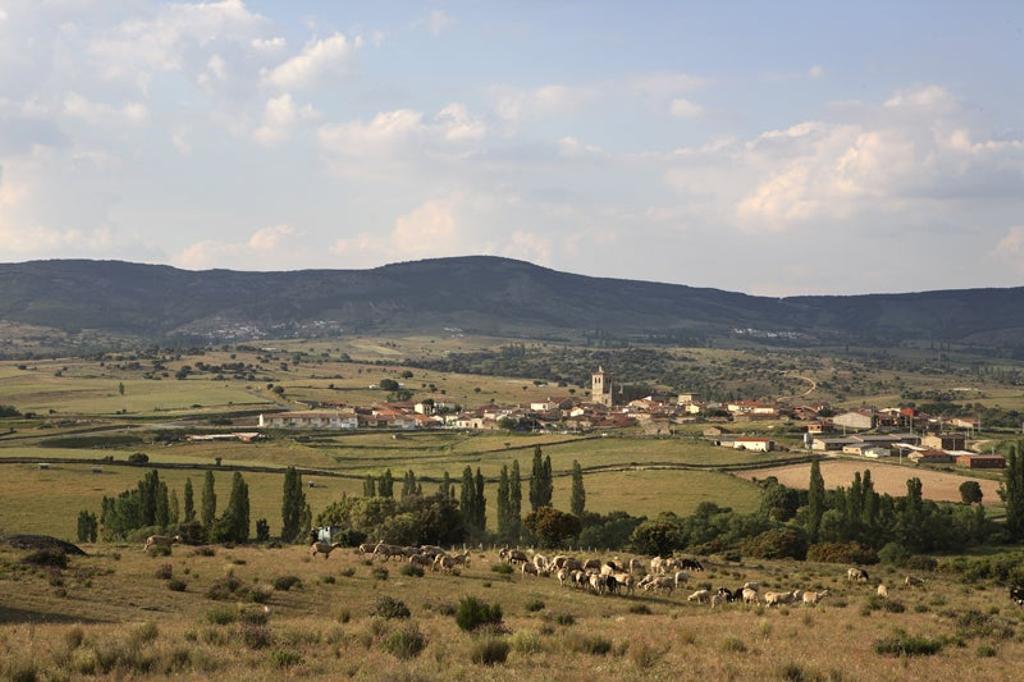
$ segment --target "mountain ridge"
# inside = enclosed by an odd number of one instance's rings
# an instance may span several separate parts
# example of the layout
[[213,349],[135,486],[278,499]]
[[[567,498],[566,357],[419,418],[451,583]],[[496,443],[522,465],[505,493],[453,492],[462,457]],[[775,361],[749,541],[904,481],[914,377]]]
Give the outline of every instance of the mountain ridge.
[[918,340],[966,343],[994,347],[1024,347],[1024,287],[964,289],[875,294],[767,297],[713,288],[567,273],[523,261],[491,256],[464,256],[393,263],[369,269],[312,269],[283,271],[185,270],[165,265],[110,260],[56,259],[0,264],[0,320],[72,331],[87,329],[154,339],[191,335],[213,339],[351,332],[438,331],[444,327],[457,327],[471,333],[559,336],[598,332],[617,337],[675,335],[698,337],[751,336],[814,343]]

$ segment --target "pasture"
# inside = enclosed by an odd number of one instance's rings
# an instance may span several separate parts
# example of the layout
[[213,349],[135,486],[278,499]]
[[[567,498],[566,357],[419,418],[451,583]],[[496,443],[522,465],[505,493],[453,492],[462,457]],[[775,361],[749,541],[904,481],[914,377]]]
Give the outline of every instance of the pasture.
[[[922,493],[924,498],[937,501],[959,502],[961,498],[959,487],[966,480],[976,480],[981,485],[984,505],[997,505],[1001,503],[998,493],[999,482],[995,480],[930,469],[923,466],[919,467],[884,464],[871,460],[836,459],[821,461],[820,468],[826,487],[831,488],[850,485],[855,473],[870,469],[876,492],[899,496],[906,495],[906,481],[915,477],[922,480]],[[789,487],[805,489],[809,486],[810,464],[795,464],[766,469],[754,469],[737,472],[738,476],[752,480],[774,476],[783,484]]]
[[[844,565],[789,562],[704,560],[706,572],[692,573],[684,588],[667,595],[639,591],[633,596],[600,595],[559,586],[555,578],[500,574],[491,570],[498,562],[494,551],[472,551],[470,565],[457,576],[426,571],[423,577],[401,574],[401,562],[372,561],[345,548],[325,559],[310,559],[307,548],[217,547],[207,557],[186,546],[174,546],[172,556],[151,558],[137,545],[84,546],[91,556],[72,558],[66,570],[22,564],[25,552],[0,547],[0,674],[13,678],[76,678],[92,675],[139,678],[179,675],[192,678],[268,680],[285,678],[571,680],[587,679],[876,680],[968,679],[978,681],[1017,679],[1024,646],[1021,641],[1022,613],[1002,589],[984,581],[968,585],[956,576],[923,573],[924,587],[903,587],[904,571],[875,566],[868,584],[847,582]],[[741,586],[746,581],[759,581],[761,590],[828,589],[831,594],[815,607],[796,605],[770,608],[730,604],[715,609],[685,600],[693,589]],[[460,631],[451,612],[468,595],[501,607],[503,624],[495,631]],[[396,609],[378,610],[378,599],[399,599],[410,613],[403,619]],[[238,582],[234,593],[213,590],[229,576]],[[299,579],[288,591],[272,587],[287,575]],[[890,586],[888,600],[874,597],[878,580]],[[886,639],[895,643],[906,655],[887,654]],[[167,589],[173,579],[184,591]],[[262,594],[256,605],[245,595]]]

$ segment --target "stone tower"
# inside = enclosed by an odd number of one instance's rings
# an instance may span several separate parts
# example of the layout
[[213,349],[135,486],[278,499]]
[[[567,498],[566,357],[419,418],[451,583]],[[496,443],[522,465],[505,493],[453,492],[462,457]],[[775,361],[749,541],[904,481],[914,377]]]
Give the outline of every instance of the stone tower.
[[608,379],[602,367],[599,366],[598,370],[592,374],[592,381],[591,398],[592,402],[604,405],[608,407],[612,407],[612,388],[610,379]]

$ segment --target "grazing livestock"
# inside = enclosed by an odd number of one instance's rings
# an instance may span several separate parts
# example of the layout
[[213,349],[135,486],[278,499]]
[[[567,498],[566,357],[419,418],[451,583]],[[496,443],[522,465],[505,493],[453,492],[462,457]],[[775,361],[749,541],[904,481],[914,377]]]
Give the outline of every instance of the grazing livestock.
[[319,542],[313,542],[310,549],[311,553],[311,557],[315,558],[318,554],[322,554],[325,560],[328,559],[332,551],[341,547],[341,543],[335,543]]
[[521,571],[524,577],[527,575],[539,576],[540,572],[534,564],[530,563],[522,563],[521,566]]
[[925,582],[924,579],[914,576],[907,575],[905,579],[905,585],[908,587],[919,586],[923,586]]
[[711,598],[711,594],[709,590],[705,589],[701,589],[694,592],[686,598],[688,602],[707,603]]
[[459,554],[451,557],[451,558],[455,565],[461,565],[469,568],[470,562],[470,556],[467,552],[463,552]]
[[767,607],[776,606],[789,603],[792,601],[793,596],[791,592],[780,592],[770,591],[765,593],[763,598]]
[[749,581],[744,583],[743,589],[749,589],[758,590],[760,586],[760,583],[756,581]]
[[153,546],[170,548],[174,544],[182,542],[182,539],[180,535],[171,536],[155,535],[151,535],[145,540],[144,550],[147,551]]
[[1024,607],[1024,585],[1019,585],[1019,584],[1010,587],[1009,591],[1010,597],[1018,606]]
[[888,599],[888,591],[886,585],[883,583],[881,583],[877,586],[876,593],[878,597]]
[[802,596],[802,601],[805,606],[815,606],[830,593],[827,589],[820,591],[805,591]]
[[863,569],[855,567],[850,567],[847,572],[847,579],[851,582],[859,582],[866,583],[869,579],[868,573]]
[[569,557],[565,555],[556,555],[550,560],[550,565],[556,569],[561,569],[566,568],[566,562],[568,561]]
[[536,569],[538,574],[545,574],[549,572],[549,563],[546,557],[540,554],[536,554],[533,558],[533,565]]
[[745,604],[757,604],[759,596],[757,590],[749,587],[744,587],[742,591],[742,599]]
[[408,558],[408,562],[411,564],[420,566],[425,567],[433,567],[434,561],[430,556],[424,555],[415,555]]
[[668,576],[661,576],[653,578],[644,588],[648,591],[662,591],[670,596],[675,588],[675,582],[673,578]]
[[729,601],[725,596],[719,593],[716,593],[712,595],[710,604],[712,609],[717,607],[723,605]]
[[697,572],[701,572],[705,570],[702,565],[699,561],[692,559],[684,558],[679,561],[679,565],[681,569],[687,570],[691,570]]
[[675,587],[677,588],[688,580],[689,576],[685,571],[678,571],[674,573],[673,579]]
[[627,594],[632,595],[637,585],[637,581],[632,574],[625,572],[619,572],[608,577],[615,579],[616,584],[616,588],[621,588],[625,590]]
[[518,549],[514,549],[508,551],[507,560],[509,564],[524,563],[529,563],[529,558],[525,553]]
[[715,595],[719,597],[727,603],[735,600],[738,595],[734,593],[727,588],[723,587],[719,587]]
[[356,554],[372,554],[377,544],[373,543],[364,543],[359,545],[356,549]]
[[629,572],[633,573],[644,570],[643,560],[635,557],[630,559],[629,564]]
[[608,585],[607,576],[596,574],[589,574],[589,584],[591,589],[597,594],[604,594],[607,590]]
[[588,559],[583,565],[584,570],[588,570],[599,571],[602,563],[600,559]]

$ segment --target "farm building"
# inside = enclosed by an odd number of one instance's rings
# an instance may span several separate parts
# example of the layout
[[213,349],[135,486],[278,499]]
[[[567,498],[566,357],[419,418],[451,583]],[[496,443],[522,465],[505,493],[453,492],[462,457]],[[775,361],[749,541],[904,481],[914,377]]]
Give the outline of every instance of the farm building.
[[851,411],[833,417],[832,422],[834,426],[852,429],[869,429],[874,428],[877,424],[877,417],[872,412],[864,411]]
[[354,430],[359,426],[357,415],[338,411],[319,411],[298,411],[268,414],[260,414],[258,423],[261,428],[308,428]]
[[965,450],[966,438],[964,434],[960,433],[947,433],[930,435],[923,437],[921,443],[925,447],[944,450]]
[[953,456],[942,450],[932,449],[923,449],[925,450],[915,451],[908,455],[908,459],[918,464],[952,463],[954,460]]
[[775,444],[772,439],[761,437],[735,437],[728,440],[723,440],[722,445],[727,447],[731,447],[738,450],[746,450],[758,452],[768,452],[774,450]]
[[955,463],[959,466],[971,469],[994,468],[1005,468],[1006,464],[1005,458],[1001,455],[989,454],[981,454],[966,452],[951,453],[955,459]]

